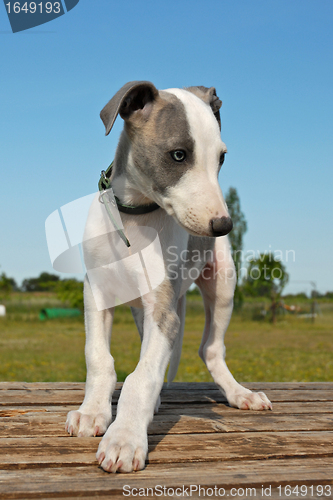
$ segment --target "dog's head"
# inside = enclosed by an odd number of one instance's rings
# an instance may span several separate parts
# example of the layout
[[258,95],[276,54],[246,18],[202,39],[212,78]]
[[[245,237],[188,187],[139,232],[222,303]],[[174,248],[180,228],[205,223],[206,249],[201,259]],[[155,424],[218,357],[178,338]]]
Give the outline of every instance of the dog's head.
[[125,120],[125,131],[129,139],[130,147],[127,160],[131,166],[131,176],[136,179],[138,188],[148,197],[157,203],[183,227],[191,234],[198,236],[220,236],[228,234],[233,226],[218,181],[218,175],[227,149],[220,136],[220,108],[222,103],[217,96],[214,88],[198,87],[190,87],[186,89],[170,89],[159,92],[151,82],[129,82],[118,91],[100,113],[108,135],[118,114]]

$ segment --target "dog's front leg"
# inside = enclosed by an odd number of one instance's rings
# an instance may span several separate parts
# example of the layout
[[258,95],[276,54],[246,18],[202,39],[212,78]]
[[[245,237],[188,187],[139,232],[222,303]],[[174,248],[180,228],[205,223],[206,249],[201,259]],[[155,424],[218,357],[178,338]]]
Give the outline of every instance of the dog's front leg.
[[84,400],[78,411],[72,411],[68,413],[66,424],[66,429],[69,434],[80,436],[92,436],[103,435],[110,424],[112,419],[111,400],[116,384],[116,374],[114,368],[114,362],[110,352],[110,340],[114,309],[108,309],[101,311],[97,310],[88,279],[86,277],[84,287],[85,316],[86,330],[86,340],[85,351],[87,370],[87,374]]
[[272,409],[272,405],[264,393],[254,393],[240,385],[231,374],[225,362],[224,335],[228,327],[233,307],[233,298],[235,283],[235,271],[227,238],[222,237],[216,239],[213,261],[207,264],[196,283],[199,287],[203,296],[206,316],[205,328],[199,354],[204,361],[214,380],[226,397],[230,405],[241,409],[262,410]]
[[126,378],[119,399],[116,418],[107,431],[100,444],[96,456],[98,461],[104,470],[110,472],[128,472],[143,469],[148,449],[147,428],[153,417],[154,409],[162,387],[165,373],[171,354],[174,341],[179,329],[179,318],[175,310],[167,308],[157,311],[145,304],[144,331],[141,350],[140,359],[135,371]]

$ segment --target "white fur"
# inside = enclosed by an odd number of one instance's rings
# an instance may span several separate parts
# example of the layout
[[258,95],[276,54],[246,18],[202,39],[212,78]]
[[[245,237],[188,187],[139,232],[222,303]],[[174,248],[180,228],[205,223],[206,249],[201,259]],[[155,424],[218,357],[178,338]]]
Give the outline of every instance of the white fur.
[[[117,417],[111,425],[111,399],[116,381],[113,359],[109,351],[114,308],[97,311],[89,283],[85,282],[86,355],[87,369],[86,395],[80,409],[69,413],[65,427],[71,435],[86,436],[104,435],[97,453],[97,458],[103,469],[110,472],[128,472],[144,468],[148,448],[147,429],[159,404],[159,397],[168,363],[171,359],[169,377],[173,378],[177,370],[181,348],[184,317],[185,292],[192,282],[191,272],[198,271],[195,278],[203,296],[207,321],[199,353],[211,374],[231,405],[243,409],[261,410],[271,408],[270,402],[263,393],[255,394],[238,384],[229,371],[224,361],[225,351],[223,339],[232,313],[235,273],[227,237],[206,238],[207,248],[213,251],[212,259],[207,259],[197,237],[199,258],[194,262],[184,262],[184,278],[171,279],[170,272],[161,285],[142,297],[137,306],[135,317],[142,340],[140,359],[135,371],[126,378],[117,407]],[[124,193],[124,201],[155,200],[165,209],[139,216],[121,215],[125,230],[136,225],[153,227],[159,235],[162,248],[176,248],[166,265],[174,264],[178,270],[181,263],[181,256],[185,256],[190,240],[190,235],[206,236],[211,218],[229,215],[217,180],[219,156],[226,148],[220,137],[219,127],[210,107],[197,97],[184,90],[170,89],[184,104],[192,136],[195,140],[196,165],[164,196],[154,193],[149,181],[140,177],[130,152],[128,156],[127,176],[118,176],[113,188]],[[86,251],[88,260],[109,251],[107,244],[101,248],[90,242],[90,238],[104,232],[103,226],[108,224],[107,218],[92,211],[87,224],[86,238],[88,242]]]

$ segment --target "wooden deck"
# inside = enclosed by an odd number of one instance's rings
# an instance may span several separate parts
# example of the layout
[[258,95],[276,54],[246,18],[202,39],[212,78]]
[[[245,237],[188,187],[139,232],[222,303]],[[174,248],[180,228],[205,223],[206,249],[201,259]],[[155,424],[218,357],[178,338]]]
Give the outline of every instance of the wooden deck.
[[[145,470],[132,474],[107,474],[98,467],[95,456],[100,438],[71,438],[63,431],[67,412],[78,407],[84,397],[84,383],[0,383],[0,499],[24,499],[49,498],[75,499],[81,497],[88,499],[132,498],[219,498],[218,494],[235,498],[254,498],[254,487],[257,498],[318,498],[323,486],[323,498],[333,498],[333,383],[261,383],[245,384],[248,388],[265,391],[273,404],[273,412],[259,412],[241,411],[228,407],[214,384],[173,384],[162,392],[162,405],[149,429],[149,459]],[[139,488],[153,488],[160,485],[161,489],[145,492]],[[114,411],[121,386],[119,383],[114,400]],[[205,489],[206,497],[203,490],[194,492],[199,485]],[[286,484],[292,486],[293,493],[285,489]]]

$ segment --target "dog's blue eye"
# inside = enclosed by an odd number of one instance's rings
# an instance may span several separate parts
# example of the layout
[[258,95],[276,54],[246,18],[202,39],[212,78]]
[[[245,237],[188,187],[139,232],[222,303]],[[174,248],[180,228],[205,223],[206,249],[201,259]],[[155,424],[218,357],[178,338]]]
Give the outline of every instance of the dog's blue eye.
[[175,150],[170,153],[172,158],[177,162],[183,162],[186,158],[186,152],[182,150]]

